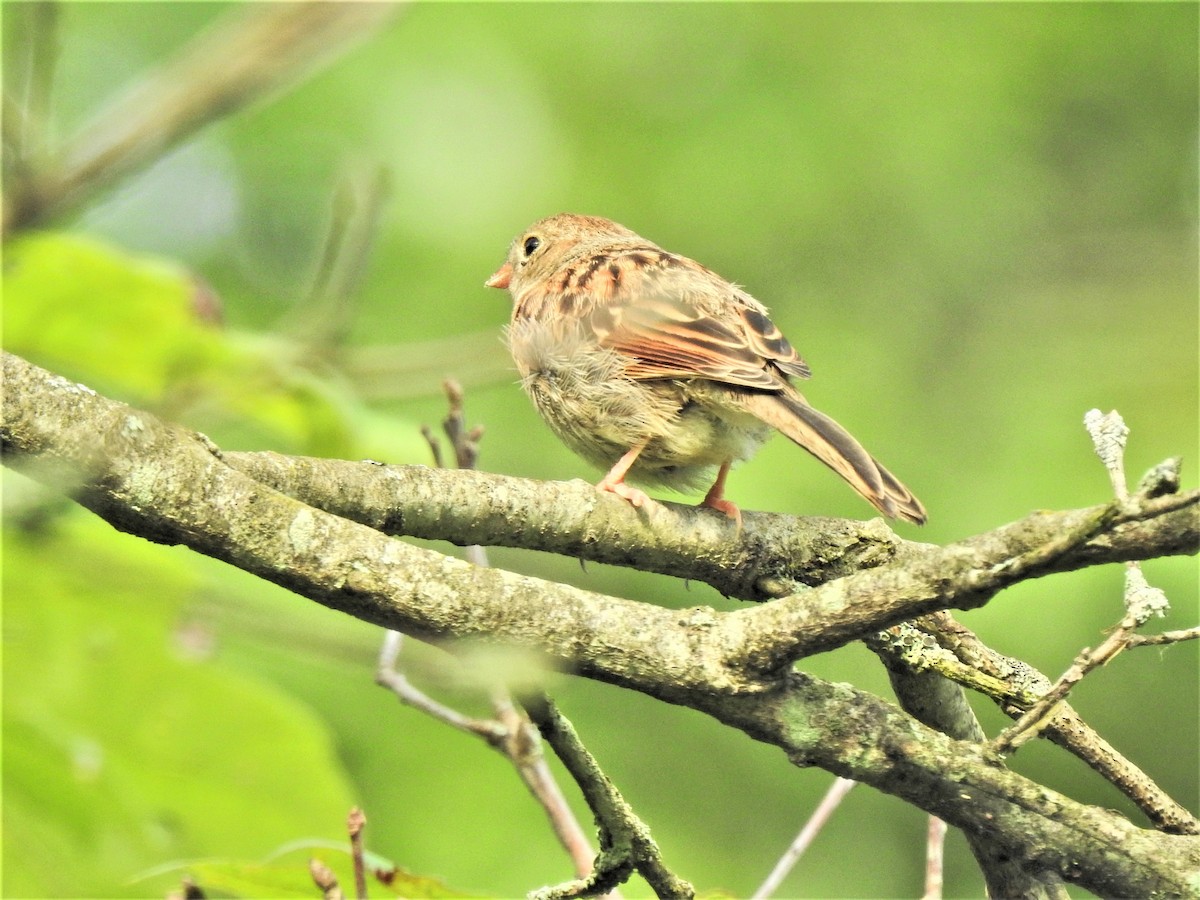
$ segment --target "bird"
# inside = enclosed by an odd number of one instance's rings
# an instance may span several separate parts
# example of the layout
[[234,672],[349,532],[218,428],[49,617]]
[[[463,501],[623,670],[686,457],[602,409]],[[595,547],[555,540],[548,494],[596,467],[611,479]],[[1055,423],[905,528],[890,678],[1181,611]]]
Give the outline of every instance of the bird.
[[753,455],[776,430],[827,465],[883,515],[922,525],[927,517],[922,503],[842,426],[809,404],[793,382],[811,377],[809,366],[771,320],[767,308],[745,291],[696,261],[664,249],[622,225],[602,217],[563,213],[537,221],[514,238],[503,263],[484,285],[509,291],[513,305],[505,336],[524,389],[547,424],[572,451],[606,472],[595,487],[644,508],[652,502],[644,491],[626,482],[627,476],[645,486],[687,491],[710,486],[701,504],[742,522],[740,509],[723,495],[730,466]]

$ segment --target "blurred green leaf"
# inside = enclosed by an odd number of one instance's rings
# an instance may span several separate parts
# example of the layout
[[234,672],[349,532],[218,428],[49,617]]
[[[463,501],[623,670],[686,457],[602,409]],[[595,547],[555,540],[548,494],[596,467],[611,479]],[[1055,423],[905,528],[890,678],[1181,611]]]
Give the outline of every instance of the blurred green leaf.
[[[344,893],[349,897],[354,891],[353,865],[348,849],[333,848],[328,841],[296,841],[284,855],[272,856],[270,862],[246,862],[231,860],[203,860],[157,867],[153,874],[136,879],[166,890],[179,883],[186,876],[209,896],[244,898],[312,898],[316,893],[309,867],[310,858],[319,860],[332,871]],[[451,889],[438,879],[414,874],[382,857],[366,852],[364,856],[367,878],[368,895],[386,895],[420,900],[474,896]]]
[[297,898],[311,900],[320,895],[306,864],[265,864],[228,861],[201,861],[192,863],[180,864],[172,878],[157,874],[146,882],[155,887],[159,896],[180,884],[185,875],[207,897],[232,898],[278,898],[282,900]]
[[123,536],[88,515],[63,518],[54,534],[5,533],[4,818],[5,896],[115,895],[133,872],[166,858],[215,854],[258,855],[299,831],[338,835],[353,797],[323,725],[303,705],[268,685],[224,668],[203,628],[179,618],[184,602],[197,583],[189,557]]
[[97,390],[112,391],[142,402],[158,402],[176,380],[198,370],[207,370],[221,351],[217,330],[203,323],[192,307],[193,296],[199,289],[180,265],[162,260],[131,256],[96,239],[74,234],[40,233],[21,238],[6,247],[5,272],[4,336],[8,349],[73,378],[89,377]]
[[317,371],[330,368],[313,359],[311,351],[283,339],[225,331],[211,321],[218,302],[208,289],[175,264],[159,259],[132,255],[89,237],[64,233],[38,233],[12,243],[5,262],[4,334],[8,349],[107,394],[142,405],[211,433],[214,438],[241,448],[263,448],[323,455],[346,455],[352,448],[353,419],[359,407],[345,385]]

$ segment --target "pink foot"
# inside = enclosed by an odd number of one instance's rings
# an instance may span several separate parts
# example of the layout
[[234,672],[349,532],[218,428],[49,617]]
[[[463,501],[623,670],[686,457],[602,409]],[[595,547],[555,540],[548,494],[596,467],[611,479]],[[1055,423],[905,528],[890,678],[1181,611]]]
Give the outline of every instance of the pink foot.
[[645,447],[649,440],[647,438],[624,454],[596,486],[596,491],[613,493],[628,501],[636,508],[641,508],[650,504],[651,500],[645,493],[624,483],[624,479],[640,453]]
[[706,498],[701,502],[700,506],[714,509],[723,513],[728,517],[736,522],[739,529],[742,527],[742,516],[739,507],[731,501],[723,498]]
[[732,501],[723,498],[724,485],[731,463],[727,462],[720,467],[716,480],[699,506],[708,507],[722,512],[727,516],[735,521],[739,530],[742,528],[742,518],[740,510]]
[[613,493],[625,499],[637,508],[641,508],[651,503],[650,498],[642,491],[619,480],[611,481],[605,477],[596,486],[596,490],[601,493],[608,492]]

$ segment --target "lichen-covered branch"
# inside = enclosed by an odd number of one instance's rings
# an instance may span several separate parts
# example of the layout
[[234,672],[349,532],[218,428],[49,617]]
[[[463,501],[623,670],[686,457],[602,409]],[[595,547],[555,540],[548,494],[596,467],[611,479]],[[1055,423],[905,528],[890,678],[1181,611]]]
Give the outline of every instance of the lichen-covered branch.
[[[419,466],[382,466],[376,463],[294,457],[273,453],[225,452],[223,457],[228,464],[296,499],[387,533],[456,543],[533,549],[704,582],[727,596],[752,601],[773,599],[902,558],[907,564],[944,548],[899,539],[881,519],[863,521],[746,511],[743,515],[745,527],[739,532],[724,515],[702,508],[663,501],[641,511],[580,481],[546,482],[482,472],[451,472]],[[1039,575],[1112,562],[1196,553],[1200,545],[1200,509],[1193,505],[1146,520],[1131,521],[1087,541],[1048,563]],[[1005,554],[1036,546],[1098,514],[1102,506],[1087,509],[1039,512],[999,529],[969,539],[960,546],[984,559],[1006,559]]]
[[[1193,894],[1200,875],[1200,838],[1138,829],[1116,813],[1076,803],[1008,770],[976,744],[951,740],[868,693],[793,673],[787,663],[801,654],[838,645],[917,613],[983,602],[1002,585],[1005,560],[1026,558],[1061,529],[1062,516],[1080,525],[1096,511],[1038,516],[946,548],[907,548],[891,560],[768,604],[724,614],[705,608],[673,611],[470,564],[388,538],[380,532],[290,498],[227,464],[209,441],[5,354],[0,442],[6,463],[58,487],[117,527],[158,542],[183,544],[364,620],[434,641],[472,638],[522,647],[558,666],[693,708],[782,749],[797,765],[814,765],[892,793],[983,839],[1031,873],[1053,873],[1103,895]],[[1190,544],[1156,530],[1160,547],[1196,553],[1195,505],[1159,516],[1193,537]],[[1027,578],[1063,566],[1070,550],[1019,572]],[[513,528],[519,530],[552,501],[542,494]],[[1087,540],[1108,539],[1108,554],[1132,551],[1111,533]],[[1104,556],[1094,548],[1077,566]],[[443,511],[455,500],[442,496]]]
[[535,892],[533,896],[539,900],[558,900],[602,894],[625,882],[633,870],[643,876],[659,897],[691,898],[695,892],[691,884],[678,877],[667,867],[649,830],[624,799],[583,744],[571,724],[546,695],[529,694],[521,698],[522,705],[582,791],[600,827],[600,851],[589,877]]
[[[1069,704],[1063,702],[1044,732],[1049,740],[1075,754],[1130,798],[1158,828],[1171,833],[1200,834],[1200,820],[1161,789],[1152,778],[1120,753],[1080,717]],[[946,614],[938,614],[939,636],[959,657],[981,671],[992,673],[1020,689],[1020,693],[1038,695],[1051,687],[1050,680],[1024,662],[1003,655],[986,646],[971,632]],[[1016,718],[1027,705],[1000,697],[1001,708]]]
[[475,639],[525,648],[550,664],[657,695],[685,697],[691,691],[753,692],[771,689],[770,683],[726,667],[713,627],[721,618],[712,610],[675,611],[469,563],[389,538],[373,529],[305,505],[224,464],[217,449],[203,437],[117,402],[5,353],[3,357],[3,416],[0,433],[3,462],[63,491],[119,529],[160,543],[183,544],[363,620],[428,640]]
[[[1200,870],[1200,837],[1170,835],[1138,828],[1111,811],[1085,806],[1008,770],[980,744],[958,741],[921,725],[890,704],[845,684],[833,684],[799,673],[792,673],[777,694],[748,698],[699,697],[700,706],[715,717],[757,739],[778,746],[797,764],[813,765],[900,796],[986,843],[997,855],[1033,874],[1054,874],[1103,896],[1195,896]],[[1059,855],[1064,847],[1074,847],[1075,855]]]
[[723,514],[665,501],[639,511],[614,496],[600,494],[584,481],[546,482],[475,471],[455,472],[410,465],[384,467],[373,463],[286,456],[274,453],[226,452],[223,457],[229,465],[305,503],[370,526],[388,534],[472,544],[535,549],[708,583],[725,595],[757,602],[791,593],[800,585],[817,584],[892,560],[904,543],[878,519],[868,522],[746,512],[740,533]]

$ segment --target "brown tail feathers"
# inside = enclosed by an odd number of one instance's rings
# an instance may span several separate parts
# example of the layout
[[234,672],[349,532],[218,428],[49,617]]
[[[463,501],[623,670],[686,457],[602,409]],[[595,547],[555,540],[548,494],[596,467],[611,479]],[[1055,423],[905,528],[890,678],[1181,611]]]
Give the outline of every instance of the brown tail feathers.
[[879,511],[889,517],[902,519],[918,524],[925,524],[926,511],[918,499],[890,472],[870,456],[857,440],[835,421],[807,404],[798,393],[755,393],[744,398],[750,410],[835,471]]

